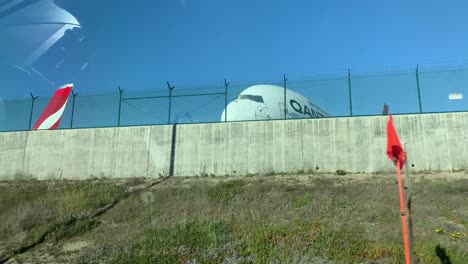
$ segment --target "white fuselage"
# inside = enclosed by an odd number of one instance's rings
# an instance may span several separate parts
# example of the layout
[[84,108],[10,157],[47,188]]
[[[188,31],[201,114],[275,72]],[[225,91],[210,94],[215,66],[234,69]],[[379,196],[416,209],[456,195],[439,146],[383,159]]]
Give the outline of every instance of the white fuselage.
[[[331,116],[329,114],[303,96],[290,90],[274,85],[254,85],[241,92],[237,98],[226,106],[221,116],[221,121],[236,121],[259,120],[279,119],[310,118],[318,118]],[[286,112],[285,109],[285,100],[286,102]],[[225,117],[227,109],[227,116]]]

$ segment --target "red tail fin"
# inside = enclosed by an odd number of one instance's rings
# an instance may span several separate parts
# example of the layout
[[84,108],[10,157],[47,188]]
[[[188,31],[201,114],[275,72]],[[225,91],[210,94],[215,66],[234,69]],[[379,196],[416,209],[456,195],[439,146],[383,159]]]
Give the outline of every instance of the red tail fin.
[[68,84],[57,89],[53,96],[47,105],[45,109],[31,130],[51,130],[56,129],[59,125],[63,112],[64,112],[69,95],[73,87],[73,84]]
[[383,107],[382,115],[388,115],[389,109],[389,105],[385,103]]

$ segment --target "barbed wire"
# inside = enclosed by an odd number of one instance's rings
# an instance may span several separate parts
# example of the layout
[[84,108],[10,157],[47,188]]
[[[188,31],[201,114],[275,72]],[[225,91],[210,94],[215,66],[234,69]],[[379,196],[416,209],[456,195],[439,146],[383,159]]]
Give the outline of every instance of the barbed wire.
[[[397,66],[376,68],[367,68],[345,69],[333,71],[325,73],[315,72],[304,72],[300,73],[286,74],[289,83],[310,82],[325,80],[342,79],[348,79],[348,70],[352,78],[361,78],[379,76],[400,75],[415,74],[417,65],[401,65]],[[194,81],[175,81],[171,82],[176,88],[177,92],[187,91],[194,92],[201,89],[211,90],[224,89],[224,77],[217,79],[210,79]],[[241,80],[227,79],[231,84],[229,88],[246,87],[257,84],[270,84],[283,85],[283,74],[279,74],[274,76],[252,77],[246,77]],[[468,70],[468,61],[426,64],[419,64],[418,69],[420,73],[447,71],[457,71]],[[78,92],[81,96],[93,96],[118,94],[118,84],[115,83],[111,84],[98,84],[92,85],[96,88],[84,88],[75,86],[74,91]],[[152,93],[168,92],[164,84],[144,84],[142,83],[129,86],[122,86],[126,93]],[[0,101],[16,101],[29,99],[29,91],[22,97],[9,97],[3,96]],[[40,98],[52,96],[54,91],[37,94]]]

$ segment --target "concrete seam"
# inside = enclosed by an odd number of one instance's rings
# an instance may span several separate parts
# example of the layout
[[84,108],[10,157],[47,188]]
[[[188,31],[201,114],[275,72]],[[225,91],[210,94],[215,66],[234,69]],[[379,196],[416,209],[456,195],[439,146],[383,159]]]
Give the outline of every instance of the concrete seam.
[[149,130],[148,144],[147,161],[146,168],[147,166],[146,171],[146,177],[149,177],[149,164],[151,148],[151,139],[153,127],[152,126],[149,128],[150,132]]
[[26,132],[25,144],[24,145],[23,156],[22,167],[21,169],[23,174],[25,172],[24,168],[26,156],[26,150],[27,146],[28,138],[30,132],[28,132],[30,131]]
[[174,176],[175,157],[176,143],[176,134],[177,124],[173,124],[172,127],[171,147],[170,159],[169,176],[169,177]]
[[304,120],[301,120],[300,124],[301,124],[300,134],[301,140],[301,169],[304,170],[304,156],[303,151],[304,153],[303,135],[304,134],[303,131],[303,126]]

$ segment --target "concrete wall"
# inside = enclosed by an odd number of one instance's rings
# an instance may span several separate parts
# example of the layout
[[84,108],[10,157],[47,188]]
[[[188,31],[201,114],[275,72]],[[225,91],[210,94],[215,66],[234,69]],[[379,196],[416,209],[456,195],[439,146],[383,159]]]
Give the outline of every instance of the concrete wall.
[[[173,153],[173,176],[209,175],[240,175],[261,173],[306,171],[333,172],[339,169],[351,172],[377,172],[394,170],[385,154],[387,117],[342,118],[206,124],[88,129],[0,133],[0,180],[28,174],[40,179],[57,178],[83,179],[89,177],[155,177],[169,174],[171,170],[171,153]],[[406,149],[409,153],[411,171],[444,171],[463,170],[468,168],[468,113],[433,114],[394,116],[394,122],[402,143],[407,143]],[[174,146],[172,138],[175,134]]]

